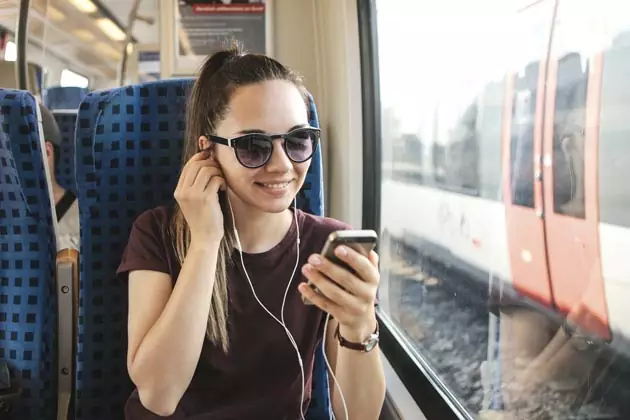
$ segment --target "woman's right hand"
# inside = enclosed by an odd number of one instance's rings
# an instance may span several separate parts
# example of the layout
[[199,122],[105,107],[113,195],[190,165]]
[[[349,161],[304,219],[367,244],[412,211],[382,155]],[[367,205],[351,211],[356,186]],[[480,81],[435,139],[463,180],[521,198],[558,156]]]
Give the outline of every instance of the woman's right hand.
[[226,189],[226,184],[219,166],[213,157],[210,151],[203,151],[196,154],[187,162],[182,171],[175,191],[174,196],[179,205],[191,232],[191,242],[204,244],[210,242],[218,243],[224,236],[223,215],[219,202],[218,191]]

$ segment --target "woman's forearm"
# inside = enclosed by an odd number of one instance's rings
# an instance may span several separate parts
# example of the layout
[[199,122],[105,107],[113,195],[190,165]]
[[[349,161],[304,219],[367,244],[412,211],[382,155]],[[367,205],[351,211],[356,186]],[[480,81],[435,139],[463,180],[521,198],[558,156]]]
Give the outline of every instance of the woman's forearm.
[[[335,366],[335,375],[343,393],[348,411],[348,420],[375,420],[379,418],[385,396],[386,386],[380,352],[378,346],[369,352],[365,353],[339,346],[338,341],[333,341],[337,347]],[[331,390],[333,411],[336,419],[344,419],[345,414],[343,404],[337,388],[332,382],[330,386]],[[340,334],[349,341],[361,342],[373,332],[373,330],[360,332],[344,331],[342,326]]]
[[129,368],[130,376],[138,389],[142,403],[148,409],[162,415],[167,415],[174,411],[191,381],[199,360],[205,338],[217,263],[218,245],[198,246],[192,244],[188,252],[176,283],[165,307],[158,319],[148,332],[142,341]]

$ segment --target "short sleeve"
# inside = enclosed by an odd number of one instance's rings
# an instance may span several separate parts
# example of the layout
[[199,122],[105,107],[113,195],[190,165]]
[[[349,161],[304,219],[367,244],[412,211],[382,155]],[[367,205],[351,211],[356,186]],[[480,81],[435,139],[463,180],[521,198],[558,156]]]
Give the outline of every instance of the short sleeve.
[[136,270],[148,270],[162,272],[170,275],[164,232],[165,225],[163,220],[158,220],[154,210],[149,210],[139,216],[134,223],[131,230],[127,245],[124,251],[120,265],[117,271],[118,277],[123,280],[127,280],[129,272]]

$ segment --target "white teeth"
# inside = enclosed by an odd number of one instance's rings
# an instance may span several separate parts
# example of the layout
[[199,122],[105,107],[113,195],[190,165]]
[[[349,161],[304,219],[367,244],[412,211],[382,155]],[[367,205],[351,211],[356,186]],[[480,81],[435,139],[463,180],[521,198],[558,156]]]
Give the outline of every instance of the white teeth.
[[262,185],[266,188],[275,189],[281,189],[286,188],[289,184],[289,182],[284,182],[286,183],[273,183],[275,184],[266,183],[260,184]]

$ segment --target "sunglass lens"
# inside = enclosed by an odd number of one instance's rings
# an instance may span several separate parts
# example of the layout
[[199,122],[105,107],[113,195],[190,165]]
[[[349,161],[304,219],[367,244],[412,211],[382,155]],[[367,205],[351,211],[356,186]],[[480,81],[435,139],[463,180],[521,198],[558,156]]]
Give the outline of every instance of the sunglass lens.
[[296,162],[302,162],[307,160],[312,156],[317,143],[317,133],[311,130],[303,129],[305,130],[295,130],[286,137],[286,150],[289,157]]
[[268,139],[258,134],[251,134],[238,138],[235,143],[235,149],[237,156],[242,164],[247,167],[254,168],[259,167],[265,164],[271,155],[273,148],[272,142]]

